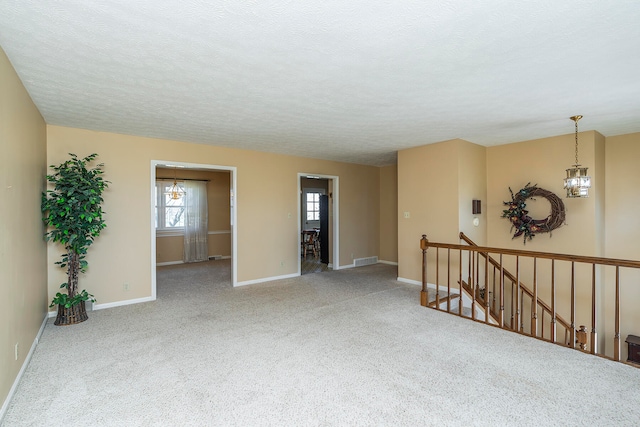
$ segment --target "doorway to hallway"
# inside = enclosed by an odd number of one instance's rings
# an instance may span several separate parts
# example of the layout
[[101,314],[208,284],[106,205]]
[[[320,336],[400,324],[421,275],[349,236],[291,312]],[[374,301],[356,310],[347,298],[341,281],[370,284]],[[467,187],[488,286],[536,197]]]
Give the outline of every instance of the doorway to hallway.
[[299,257],[300,263],[299,273],[304,274],[326,271],[330,268],[338,270],[337,255],[339,250],[337,228],[338,206],[338,177],[322,175],[298,174],[299,213],[298,211],[300,252]]

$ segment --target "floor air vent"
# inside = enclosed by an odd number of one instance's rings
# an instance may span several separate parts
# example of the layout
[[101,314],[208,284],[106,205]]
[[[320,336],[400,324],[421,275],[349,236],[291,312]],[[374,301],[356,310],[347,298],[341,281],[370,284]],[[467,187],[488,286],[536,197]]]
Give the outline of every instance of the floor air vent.
[[375,256],[374,257],[360,258],[354,259],[354,266],[356,267],[370,265],[379,263],[378,262],[378,258],[379,257]]

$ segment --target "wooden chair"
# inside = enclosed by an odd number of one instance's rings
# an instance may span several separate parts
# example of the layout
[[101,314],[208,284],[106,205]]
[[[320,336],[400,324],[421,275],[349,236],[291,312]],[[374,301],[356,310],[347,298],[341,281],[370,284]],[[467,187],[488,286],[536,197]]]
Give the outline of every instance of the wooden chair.
[[302,254],[305,259],[308,251],[313,253],[315,259],[318,257],[317,244],[317,234],[314,230],[309,231],[305,229],[302,233]]

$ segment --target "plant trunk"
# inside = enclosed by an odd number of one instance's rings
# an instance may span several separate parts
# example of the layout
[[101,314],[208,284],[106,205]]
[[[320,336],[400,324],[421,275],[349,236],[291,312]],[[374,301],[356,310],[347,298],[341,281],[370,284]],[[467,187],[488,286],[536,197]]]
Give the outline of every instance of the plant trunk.
[[78,281],[80,262],[80,255],[69,249],[68,252],[68,293],[69,297],[74,297],[77,293],[78,285]]

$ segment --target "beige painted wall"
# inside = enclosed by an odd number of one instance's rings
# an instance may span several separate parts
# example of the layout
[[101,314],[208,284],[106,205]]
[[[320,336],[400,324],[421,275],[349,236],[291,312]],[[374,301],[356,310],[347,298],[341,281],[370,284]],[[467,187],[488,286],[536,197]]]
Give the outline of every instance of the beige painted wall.
[[[231,257],[230,189],[230,171],[207,171],[193,170],[157,168],[156,177],[160,179],[186,178],[193,179],[207,180],[208,224],[209,233],[208,238],[209,256],[216,256]],[[156,263],[183,262],[184,236],[161,236],[156,238]]]
[[426,234],[431,241],[458,243],[458,193],[458,147],[457,140],[453,140],[405,150],[398,152],[398,277],[418,281],[421,276],[421,252],[419,248],[420,236]]
[[[2,201],[0,208],[0,287],[5,303],[0,312],[0,402],[5,402],[11,388],[46,315],[48,302],[46,283],[47,261],[40,210],[41,193],[44,189],[46,168],[46,129],[44,121],[15,72],[4,52],[0,48],[0,143],[2,147],[0,158],[0,192]],[[14,351],[17,342],[19,351],[18,360],[15,360]]]
[[[607,257],[640,260],[640,222],[637,218],[637,214],[640,210],[640,193],[636,184],[640,179],[640,170],[636,164],[640,156],[640,133],[635,133],[606,138],[606,202],[604,215],[606,227],[605,252]],[[640,336],[640,271],[622,270],[621,275],[622,283],[620,292],[623,303],[621,313],[621,334],[623,355],[626,359],[627,347],[624,341],[629,334]],[[605,292],[605,303],[609,311],[613,310],[613,296],[611,292]],[[606,318],[605,329],[611,333],[614,323],[611,318]],[[611,343],[607,343],[606,349],[610,351]],[[615,280],[610,273],[609,278]]]
[[[458,143],[458,175],[459,231],[462,231],[478,245],[486,245],[487,237],[487,188],[486,147],[460,140]],[[481,214],[473,215],[472,210],[472,200],[481,200]],[[479,226],[474,226],[474,218],[478,219]]]
[[[596,162],[597,153],[603,154],[604,142],[601,135],[593,131],[579,133],[579,159],[582,165],[588,167],[593,182],[589,199],[567,199],[563,187],[564,171],[575,162],[574,134],[565,135],[487,148],[487,183],[488,205],[487,209],[488,245],[498,247],[573,254],[578,255],[601,256],[602,252],[599,245],[600,235],[604,235],[604,226],[596,222],[596,212],[604,197],[604,165],[602,157]],[[551,191],[562,199],[566,208],[566,225],[554,230],[552,234],[540,234],[523,246],[522,239],[512,239],[509,220],[500,217],[504,208],[503,202],[510,200],[509,186],[515,193],[528,183]],[[543,199],[526,202],[532,218],[545,218],[549,213],[549,203]]]
[[[487,148],[488,234],[488,246],[590,256],[604,256],[602,241],[605,232],[600,213],[604,202],[605,186],[604,137],[595,131],[588,131],[579,133],[579,159],[581,164],[588,167],[593,182],[589,198],[567,199],[563,184],[566,169],[575,163],[575,133]],[[566,209],[566,224],[550,233],[538,234],[524,245],[522,236],[512,240],[511,222],[501,216],[505,201],[510,201],[509,186],[515,193],[529,183],[550,191],[561,197]],[[589,266],[578,264],[576,268],[576,298],[578,310],[576,316],[576,325],[591,325],[591,275]],[[571,263],[556,263],[554,274],[557,313],[570,321]],[[539,295],[550,305],[552,289],[552,271],[550,262],[540,261],[537,266]],[[527,208],[534,219],[544,219],[550,212],[550,205],[545,199],[527,200]],[[521,281],[532,288],[533,278],[533,263],[523,262],[520,269]],[[515,259],[505,259],[506,268],[515,273]],[[550,329],[550,317],[544,319],[546,330]],[[529,310],[523,314],[528,324],[531,315]],[[602,329],[602,322],[597,328]]]
[[398,186],[397,165],[391,165],[380,168],[380,226],[379,230],[380,238],[380,245],[379,260],[384,261],[397,263],[398,259]]
[[[351,257],[377,256],[379,249],[379,169],[373,167],[196,144],[53,126],[48,126],[48,163],[60,163],[70,151],[82,156],[97,151],[100,161],[105,163],[105,178],[113,182],[104,196],[107,226],[88,254],[89,269],[79,283],[96,295],[99,304],[151,296],[151,221],[150,198],[151,160],[157,160],[237,167],[236,203],[238,211],[238,281],[242,282],[296,274],[298,261],[297,189],[299,172],[338,176],[340,183],[339,194],[340,266],[352,264]],[[49,294],[55,292],[57,283],[64,279],[60,272],[50,267]],[[59,249],[49,245],[50,257],[57,256]],[[129,283],[129,291],[124,291],[122,284]]]
[[[638,172],[634,162],[640,156],[640,133],[607,138],[594,131],[580,132],[579,161],[588,168],[594,182],[588,199],[566,199],[562,185],[564,170],[574,163],[574,134],[484,148],[458,140],[405,150],[399,153],[398,165],[399,277],[420,280],[420,255],[417,240],[424,232],[432,241],[457,243],[457,231],[462,230],[480,245],[484,238],[487,246],[616,258],[640,259],[639,239],[640,231],[634,214],[640,207],[640,200],[634,185]],[[554,231],[552,235],[540,234],[524,246],[521,238],[513,240],[509,222],[501,216],[505,201],[510,200],[509,187],[517,191],[529,182],[556,193],[566,205],[566,225]],[[613,308],[613,271],[604,270],[596,275],[599,318],[597,328],[600,333],[600,350],[612,356]],[[627,271],[622,275],[623,285],[621,337],[623,341],[628,334],[640,335],[637,305],[640,301],[640,273]],[[589,266],[576,265],[578,311],[576,323],[590,325],[591,291],[591,274]],[[558,313],[570,320],[570,266],[557,263],[555,272]],[[550,302],[551,266],[540,260],[538,267],[539,294]],[[528,201],[527,206],[533,218],[544,218],[549,212],[549,204],[543,199]],[[483,200],[480,227],[470,228],[467,223],[472,219],[470,201],[473,197]],[[520,268],[521,280],[530,284],[532,266],[523,261]],[[626,345],[622,342],[622,357],[626,358]],[[410,219],[402,218],[405,211],[410,212]],[[606,342],[602,340],[605,331],[608,337]],[[525,326],[529,322],[525,312]],[[510,271],[515,272],[515,266],[510,266]],[[486,158],[484,168],[481,158]]]

